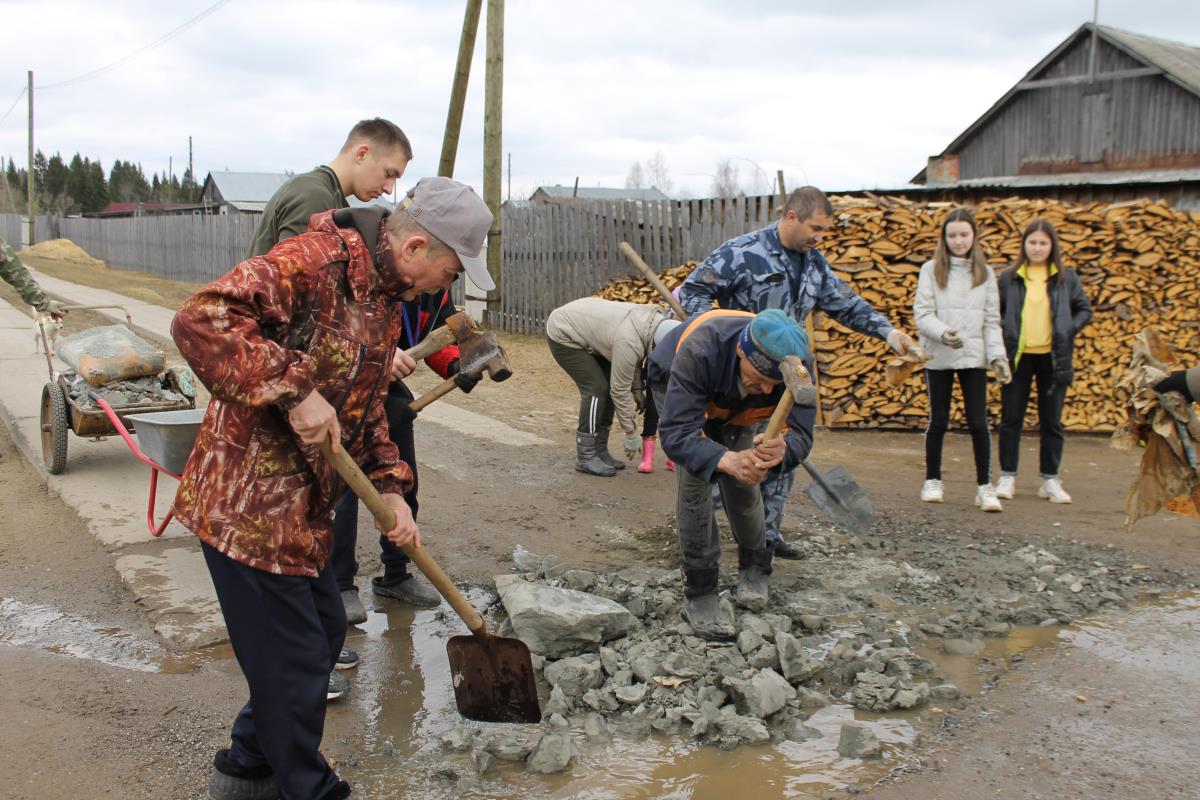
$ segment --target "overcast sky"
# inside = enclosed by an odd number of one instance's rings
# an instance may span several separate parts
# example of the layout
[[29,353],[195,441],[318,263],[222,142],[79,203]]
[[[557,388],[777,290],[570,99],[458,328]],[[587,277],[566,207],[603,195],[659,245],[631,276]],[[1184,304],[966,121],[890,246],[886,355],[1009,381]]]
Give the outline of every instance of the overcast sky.
[[[508,0],[505,23],[504,152],[512,157],[512,195],[521,198],[543,183],[622,186],[630,165],[662,152],[677,193],[707,197],[718,159],[730,158],[750,192],[783,169],[789,187],[811,182],[829,190],[902,185],[1092,13],[1092,0],[773,2],[766,0],[605,0]],[[379,114],[398,123],[413,141],[416,156],[402,182],[403,189],[437,168],[465,1],[230,0],[171,40],[97,77],[54,88],[135,53],[208,8],[216,0],[0,1],[4,43],[0,51],[0,116],[8,110],[34,69],[37,147],[47,153],[81,154],[100,159],[107,172],[116,157],[141,162],[147,173],[186,167],[188,135],[194,138],[195,168],[200,180],[209,170],[302,171],[331,159],[355,120]],[[1100,23],[1200,45],[1200,3],[1181,0],[1101,0]],[[481,186],[485,23],[481,20],[455,177]],[[26,103],[24,97],[0,124],[0,155],[26,162]]]

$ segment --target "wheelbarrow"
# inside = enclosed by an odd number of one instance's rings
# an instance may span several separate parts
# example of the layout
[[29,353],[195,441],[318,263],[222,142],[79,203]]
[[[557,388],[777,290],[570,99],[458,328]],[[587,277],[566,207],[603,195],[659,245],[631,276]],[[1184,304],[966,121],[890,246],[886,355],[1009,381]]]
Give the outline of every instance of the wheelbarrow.
[[[163,371],[157,378],[162,389],[170,389],[179,399],[148,400],[127,405],[106,403],[102,407],[92,399],[93,391],[85,391],[86,383],[74,370],[59,371],[55,368],[45,333],[41,330],[50,380],[43,387],[40,408],[40,428],[43,463],[50,474],[61,474],[66,468],[69,431],[79,436],[95,440],[114,435],[124,435],[133,430],[133,424],[128,421],[130,416],[195,409],[194,379],[185,367],[175,367]],[[72,308],[100,308],[100,306],[81,306]],[[129,336],[140,342],[136,335],[129,332]]]

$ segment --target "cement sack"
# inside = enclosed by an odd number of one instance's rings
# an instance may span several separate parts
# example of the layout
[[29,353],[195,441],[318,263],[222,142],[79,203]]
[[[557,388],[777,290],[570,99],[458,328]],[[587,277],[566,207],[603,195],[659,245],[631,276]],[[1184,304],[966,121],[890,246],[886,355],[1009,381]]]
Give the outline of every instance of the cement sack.
[[55,347],[56,355],[93,387],[101,387],[112,381],[124,380],[155,375],[163,371],[165,367],[164,354],[123,325],[95,327],[77,334],[58,338]]

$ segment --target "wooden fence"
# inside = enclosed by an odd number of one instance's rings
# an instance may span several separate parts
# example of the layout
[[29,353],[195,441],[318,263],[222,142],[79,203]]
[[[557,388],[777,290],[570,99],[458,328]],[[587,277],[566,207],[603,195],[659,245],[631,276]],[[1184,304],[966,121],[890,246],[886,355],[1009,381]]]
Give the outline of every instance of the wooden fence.
[[[576,202],[544,205],[505,205],[503,220],[503,282],[499,315],[489,324],[510,332],[539,334],[550,311],[568,301],[595,293],[606,281],[635,272],[616,248],[621,241],[628,241],[656,270],[703,258],[728,238],[769,224],[779,200],[774,196],[679,201]],[[244,257],[259,217],[247,215],[97,219],[38,217],[37,241],[64,237],[113,267],[146,271],[168,279],[204,283],[223,274]],[[0,215],[0,232],[20,224],[19,215]],[[457,284],[453,295],[456,303],[463,303],[462,287]],[[19,234],[9,240],[19,242]]]

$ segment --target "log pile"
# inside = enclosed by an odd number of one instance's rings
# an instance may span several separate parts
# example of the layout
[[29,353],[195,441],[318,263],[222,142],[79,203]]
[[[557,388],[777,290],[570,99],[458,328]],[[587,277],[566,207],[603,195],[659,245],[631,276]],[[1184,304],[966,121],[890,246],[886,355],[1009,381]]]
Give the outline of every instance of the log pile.
[[[1075,377],[1063,412],[1066,428],[1078,431],[1113,431],[1125,417],[1113,394],[1114,371],[1125,361],[1133,337],[1149,324],[1188,353],[1200,355],[1200,215],[1146,200],[1109,204],[1068,205],[1055,201],[1011,198],[981,203],[975,208],[984,254],[997,271],[1015,260],[1020,250],[1020,234],[1027,223],[1038,217],[1049,219],[1059,232],[1063,261],[1077,269],[1096,316],[1076,340]],[[933,256],[942,217],[953,203],[922,203],[890,198],[871,199],[834,197],[836,230],[820,247],[839,277],[901,328],[914,334],[912,302],[921,265]],[[919,370],[906,383],[890,388],[883,379],[889,353],[886,343],[852,332],[819,313],[814,316],[816,350],[825,423],[837,427],[923,428],[927,418],[925,384]],[[599,296],[630,302],[657,302],[652,289],[639,279],[624,279],[604,285]],[[695,261],[662,272],[667,287],[677,286],[694,267]],[[1000,405],[998,387],[992,383],[990,410],[998,418]],[[1031,402],[1026,423],[1036,426],[1036,404]],[[964,419],[956,392],[955,421]]]

